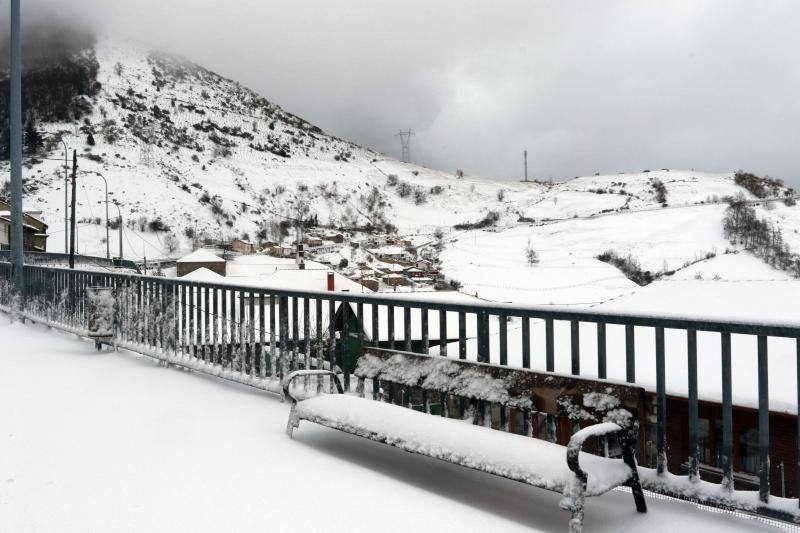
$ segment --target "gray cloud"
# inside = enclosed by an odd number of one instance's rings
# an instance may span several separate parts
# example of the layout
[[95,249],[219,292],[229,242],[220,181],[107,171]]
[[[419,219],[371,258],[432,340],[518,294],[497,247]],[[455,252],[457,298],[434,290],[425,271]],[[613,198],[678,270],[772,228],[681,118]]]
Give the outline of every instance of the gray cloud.
[[[722,171],[742,168],[779,177],[799,186],[800,64],[796,52],[800,47],[800,5],[792,1],[671,1],[563,2],[450,0],[298,1],[294,2],[185,0],[120,2],[75,0],[69,10],[108,34],[127,37],[180,54],[247,85],[331,133],[397,156],[400,142],[392,135],[401,127],[416,130],[411,152],[416,162],[433,167],[507,179],[521,177],[521,150],[529,150],[531,176],[565,178],[581,174],[667,167]],[[24,1],[24,18],[62,16],[63,0]]]

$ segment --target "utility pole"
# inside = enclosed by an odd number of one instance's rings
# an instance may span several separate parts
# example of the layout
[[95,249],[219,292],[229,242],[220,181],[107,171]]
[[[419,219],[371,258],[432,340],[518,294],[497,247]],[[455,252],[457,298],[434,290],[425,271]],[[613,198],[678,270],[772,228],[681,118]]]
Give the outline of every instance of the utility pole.
[[118,221],[119,223],[119,259],[122,260],[123,258],[123,221],[119,205],[115,199],[114,204],[118,211],[119,215]]
[[400,137],[401,143],[402,154],[401,159],[403,162],[408,163],[411,161],[410,152],[410,144],[411,136],[415,135],[412,130],[408,129],[410,130],[403,132],[405,131],[400,130],[395,136]]
[[108,194],[108,185],[107,181],[105,177],[98,173],[97,175],[103,180],[105,187],[105,202],[106,224],[106,241],[107,255],[107,259],[111,260],[110,253],[110,243],[109,224],[108,203],[109,205]]
[[528,183],[528,174],[527,155],[527,150],[524,150],[524,181]]
[[71,205],[70,215],[71,222],[69,257],[69,268],[74,269],[75,254],[76,224],[76,185],[77,163],[77,150],[73,150],[73,166],[71,184],[72,184],[71,197]]
[[10,7],[11,30],[10,35],[11,44],[10,100],[10,163],[11,185],[11,233],[10,237],[13,274],[17,292],[20,296],[24,295],[24,243],[22,193],[22,168],[21,164],[22,154],[21,140],[22,134],[21,105],[21,75],[20,0],[11,0]]
[[299,270],[305,270],[305,263],[304,259],[305,257],[303,228],[302,213],[302,209],[303,205],[302,202],[298,202],[297,210],[296,227],[296,262]]

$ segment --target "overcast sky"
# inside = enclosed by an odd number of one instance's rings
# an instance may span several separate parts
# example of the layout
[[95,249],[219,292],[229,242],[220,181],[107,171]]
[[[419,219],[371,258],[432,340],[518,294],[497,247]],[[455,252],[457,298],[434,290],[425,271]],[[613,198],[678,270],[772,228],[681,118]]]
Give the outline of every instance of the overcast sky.
[[531,177],[569,178],[578,175],[668,167],[723,171],[741,168],[800,183],[800,2],[759,0],[613,1],[333,0],[276,2],[265,0],[138,0],[134,1],[80,0],[24,0],[23,15],[59,16],[68,7],[110,34],[132,38],[182,55],[242,83],[333,134],[399,157],[398,129],[413,129],[412,160],[426,166],[506,179],[522,177],[522,150],[528,149]]

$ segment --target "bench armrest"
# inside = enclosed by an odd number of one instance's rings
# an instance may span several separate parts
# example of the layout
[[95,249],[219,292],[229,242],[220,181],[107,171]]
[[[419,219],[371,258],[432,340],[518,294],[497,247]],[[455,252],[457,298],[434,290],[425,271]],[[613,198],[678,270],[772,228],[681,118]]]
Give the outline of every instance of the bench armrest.
[[295,403],[299,400],[290,394],[290,388],[291,384],[297,377],[318,376],[326,375],[331,376],[335,384],[338,393],[342,394],[344,391],[338,376],[334,371],[318,369],[317,370],[311,369],[309,370],[300,370],[294,371],[289,374],[283,379],[282,386],[283,393],[285,397],[288,397]]
[[589,437],[610,435],[622,432],[623,430],[619,425],[611,422],[605,422],[603,423],[595,424],[585,428],[575,433],[570,439],[567,451],[567,462],[568,466],[575,474],[578,479],[585,483],[589,476],[580,468],[579,457],[583,444]]

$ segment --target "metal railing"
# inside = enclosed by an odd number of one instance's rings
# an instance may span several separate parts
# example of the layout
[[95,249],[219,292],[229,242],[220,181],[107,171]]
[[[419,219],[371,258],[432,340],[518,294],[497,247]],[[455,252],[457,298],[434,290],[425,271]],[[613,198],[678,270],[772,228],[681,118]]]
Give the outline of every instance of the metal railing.
[[[27,316],[82,333],[87,328],[84,295],[88,286],[113,287],[116,301],[116,344],[180,365],[273,391],[279,390],[279,379],[291,371],[303,368],[340,368],[345,392],[351,389],[350,377],[359,348],[368,345],[509,365],[510,348],[519,355],[518,366],[532,368],[532,346],[544,347],[544,371],[554,372],[562,364],[556,353],[565,353],[570,374],[609,380],[609,330],[624,331],[624,381],[636,384],[637,354],[644,348],[634,332],[643,327],[653,331],[655,385],[652,390],[655,429],[647,438],[654,442],[654,461],[640,456],[640,464],[654,468],[652,476],[642,476],[648,489],[729,508],[751,510],[798,522],[798,502],[771,496],[770,456],[788,448],[792,456],[782,460],[796,466],[800,457],[800,431],[794,406],[792,417],[793,434],[770,439],[770,398],[768,382],[768,337],[780,337],[793,342],[800,362],[800,326],[792,324],[687,319],[675,317],[499,304],[485,304],[415,299],[392,295],[290,290],[193,281],[28,265],[25,269],[26,287],[21,299]],[[734,489],[734,426],[732,335],[754,337],[757,353],[756,385],[757,397],[758,495]],[[700,404],[706,382],[698,382],[698,333],[717,335],[721,362],[721,444],[718,455],[722,481],[709,492],[709,482],[701,481]],[[667,413],[665,330],[685,331],[687,428],[675,428]],[[668,431],[688,432],[688,449],[678,462],[688,464],[687,474],[678,485],[670,482],[667,440]],[[0,262],[0,304],[9,309],[15,296],[10,286],[11,264]],[[594,332],[596,361],[590,366],[580,344],[588,325]],[[794,478],[794,495],[800,494],[800,477],[796,467],[787,469],[787,477]],[[517,347],[509,339],[510,320],[519,322]],[[541,334],[536,340],[530,325],[536,320]]]
[[[91,267],[90,266],[114,268],[117,267],[127,268],[135,271],[140,272],[138,265],[133,261],[125,259],[109,259],[105,257],[89,256],[75,254],[75,265]],[[26,251],[24,254],[24,261],[26,265],[46,264],[44,265],[62,264],[67,265],[69,258],[69,253],[45,252],[38,252]],[[0,250],[0,261],[10,261],[10,249]]]

